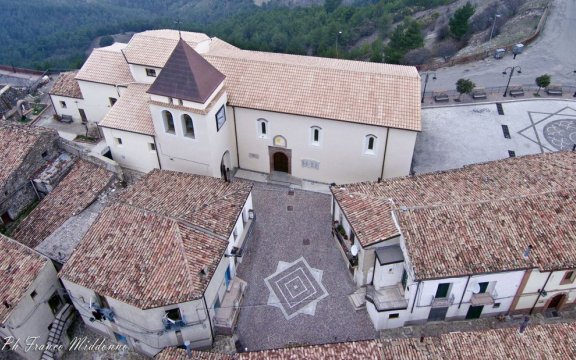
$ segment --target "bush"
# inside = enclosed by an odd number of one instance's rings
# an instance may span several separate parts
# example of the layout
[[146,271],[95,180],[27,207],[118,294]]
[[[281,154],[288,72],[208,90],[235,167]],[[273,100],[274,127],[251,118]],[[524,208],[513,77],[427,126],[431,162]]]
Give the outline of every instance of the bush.
[[441,57],[446,60],[456,54],[461,47],[460,46],[457,42],[451,39],[442,42],[438,44],[437,45],[433,50],[433,55],[437,57]]
[[456,90],[458,91],[459,95],[458,99],[460,99],[461,95],[464,94],[469,94],[473,91],[475,87],[475,83],[468,79],[459,79],[456,84]]
[[419,48],[410,51],[404,55],[402,60],[402,64],[409,65],[420,65],[424,64],[428,62],[432,56],[432,52],[426,48]]
[[110,46],[110,45],[114,44],[114,40],[112,36],[108,35],[101,37],[99,42],[99,46],[102,47]]
[[550,85],[551,81],[551,76],[547,74],[545,74],[536,78],[535,81],[536,85],[539,87],[537,92],[536,95],[539,95],[539,91],[540,91],[542,87],[546,87]]
[[456,10],[454,14],[449,21],[450,31],[454,38],[461,40],[464,36],[469,30],[469,23],[468,21],[475,11],[473,6],[469,2],[462,7]]

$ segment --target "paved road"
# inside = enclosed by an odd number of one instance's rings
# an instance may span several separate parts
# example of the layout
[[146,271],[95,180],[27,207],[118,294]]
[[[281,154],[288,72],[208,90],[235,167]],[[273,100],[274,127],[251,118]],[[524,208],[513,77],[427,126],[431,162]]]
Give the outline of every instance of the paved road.
[[515,74],[512,79],[511,84],[533,84],[537,76],[547,73],[552,75],[552,82],[556,84],[569,85],[576,85],[576,36],[576,0],[552,0],[551,11],[542,32],[535,42],[526,47],[523,54],[519,55],[514,60],[511,55],[499,60],[490,58],[480,61],[446,68],[436,71],[437,79],[428,81],[427,91],[438,89],[450,90],[455,88],[456,81],[461,78],[468,78],[474,81],[478,87],[484,87],[505,86],[509,77],[501,73],[508,66],[521,66],[522,74]]

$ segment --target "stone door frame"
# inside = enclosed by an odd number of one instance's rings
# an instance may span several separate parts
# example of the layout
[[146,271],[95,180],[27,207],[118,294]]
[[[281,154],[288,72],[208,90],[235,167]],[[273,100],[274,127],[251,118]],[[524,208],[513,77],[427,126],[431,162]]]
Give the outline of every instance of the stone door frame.
[[293,150],[280,147],[269,146],[269,162],[270,168],[269,173],[272,173],[274,170],[274,154],[279,153],[281,153],[287,156],[288,160],[288,174],[292,174],[292,151]]

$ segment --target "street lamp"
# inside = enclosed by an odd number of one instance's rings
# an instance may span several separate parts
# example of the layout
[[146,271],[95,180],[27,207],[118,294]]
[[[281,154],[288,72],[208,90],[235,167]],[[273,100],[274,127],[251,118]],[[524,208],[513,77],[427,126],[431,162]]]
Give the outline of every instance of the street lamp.
[[429,78],[429,77],[432,73],[432,79],[435,80],[436,80],[436,73],[434,72],[427,72],[421,75],[425,75],[425,82],[423,90],[421,99],[421,103],[423,103],[427,85]]
[[515,66],[513,67],[507,67],[502,73],[503,75],[507,75],[507,72],[510,68],[510,73],[508,81],[503,96],[506,97],[507,95],[508,88],[512,77],[515,71],[519,74],[521,74],[521,67],[519,66]]
[[494,18],[493,24],[490,35],[489,43],[491,43],[491,42],[493,35],[494,30],[497,18],[498,18],[502,15],[496,14]]
[[[574,97],[576,97],[576,90],[573,96]],[[576,70],[572,71],[575,73],[573,74],[576,74]]]
[[339,58],[338,49],[339,36],[342,34],[342,31],[338,31],[336,38],[336,55],[337,59]]

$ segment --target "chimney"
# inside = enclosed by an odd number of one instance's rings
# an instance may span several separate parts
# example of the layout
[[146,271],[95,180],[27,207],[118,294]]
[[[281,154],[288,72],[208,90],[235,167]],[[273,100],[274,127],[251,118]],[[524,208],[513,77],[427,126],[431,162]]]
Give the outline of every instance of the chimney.
[[523,255],[524,259],[526,260],[528,259],[532,249],[533,249],[532,245],[528,245]]
[[529,323],[529,318],[528,316],[524,316],[524,319],[520,326],[519,331],[520,334],[523,334]]
[[190,360],[192,358],[192,354],[190,345],[190,341],[186,340],[184,343],[184,344],[186,350],[187,356]]

